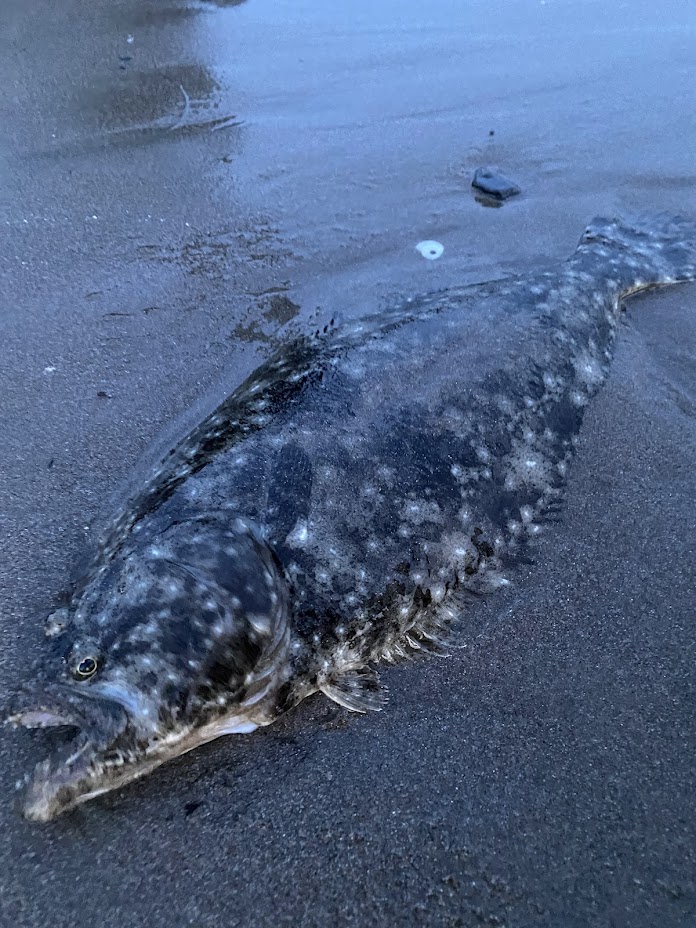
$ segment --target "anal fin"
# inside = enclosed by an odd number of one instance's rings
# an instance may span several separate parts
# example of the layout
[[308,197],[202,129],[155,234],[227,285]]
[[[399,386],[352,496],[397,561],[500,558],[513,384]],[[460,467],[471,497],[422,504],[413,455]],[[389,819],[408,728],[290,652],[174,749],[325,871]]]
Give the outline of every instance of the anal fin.
[[366,667],[345,672],[340,674],[336,672],[319,681],[319,689],[330,699],[351,711],[363,713],[371,711],[379,711],[384,708],[388,701],[387,690],[380,681],[379,676],[376,671]]

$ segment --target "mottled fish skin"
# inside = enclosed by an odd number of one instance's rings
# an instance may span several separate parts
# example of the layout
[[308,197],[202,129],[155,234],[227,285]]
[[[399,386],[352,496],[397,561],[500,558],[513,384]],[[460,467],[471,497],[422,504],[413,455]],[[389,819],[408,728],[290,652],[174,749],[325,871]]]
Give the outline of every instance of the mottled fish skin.
[[505,572],[557,507],[586,406],[606,376],[624,297],[642,289],[696,278],[696,226],[687,220],[654,217],[627,221],[597,219],[587,228],[574,255],[556,271],[434,294],[395,312],[361,320],[324,336],[296,339],[264,364],[181,443],[107,527],[66,608],[50,618],[46,631],[64,645],[65,664],[59,680],[40,694],[22,693],[9,721],[35,727],[64,724],[80,729],[65,756],[39,764],[27,787],[23,810],[29,819],[46,821],[224,733],[253,731],[318,690],[354,712],[380,709],[386,698],[373,664],[444,649],[449,628],[461,612],[466,596],[506,583]]

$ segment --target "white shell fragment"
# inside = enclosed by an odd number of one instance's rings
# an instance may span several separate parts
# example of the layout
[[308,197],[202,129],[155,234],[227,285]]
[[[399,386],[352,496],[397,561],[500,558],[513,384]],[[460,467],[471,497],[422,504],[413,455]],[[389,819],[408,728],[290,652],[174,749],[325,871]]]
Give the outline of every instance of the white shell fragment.
[[443,254],[444,250],[444,246],[439,242],[431,240],[420,241],[416,246],[416,248],[424,258],[431,260],[435,260]]

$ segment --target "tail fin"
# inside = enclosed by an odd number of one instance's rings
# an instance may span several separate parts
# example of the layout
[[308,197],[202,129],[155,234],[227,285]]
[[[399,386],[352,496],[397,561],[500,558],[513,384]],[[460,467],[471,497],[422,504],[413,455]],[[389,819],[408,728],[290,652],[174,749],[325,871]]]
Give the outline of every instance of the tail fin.
[[584,260],[600,260],[605,270],[608,263],[614,267],[615,275],[628,290],[633,291],[652,286],[674,283],[696,279],[696,222],[682,217],[663,214],[629,216],[619,219],[596,218],[588,225],[579,242],[577,253]]

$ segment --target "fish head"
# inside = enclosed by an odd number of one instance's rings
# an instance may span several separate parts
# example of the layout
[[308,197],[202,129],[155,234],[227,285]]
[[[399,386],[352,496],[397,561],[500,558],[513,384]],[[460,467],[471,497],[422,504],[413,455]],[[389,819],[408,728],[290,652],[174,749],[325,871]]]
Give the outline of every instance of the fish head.
[[85,801],[130,782],[163,763],[222,734],[249,731],[272,720],[279,693],[288,678],[288,602],[286,577],[272,550],[251,525],[238,519],[231,527],[212,522],[183,521],[170,527],[154,540],[131,545],[95,574],[60,623],[63,658],[56,678],[38,691],[22,692],[7,721],[27,727],[72,726],[79,733],[59,755],[37,765],[25,791],[23,812],[30,820],[47,821]]

